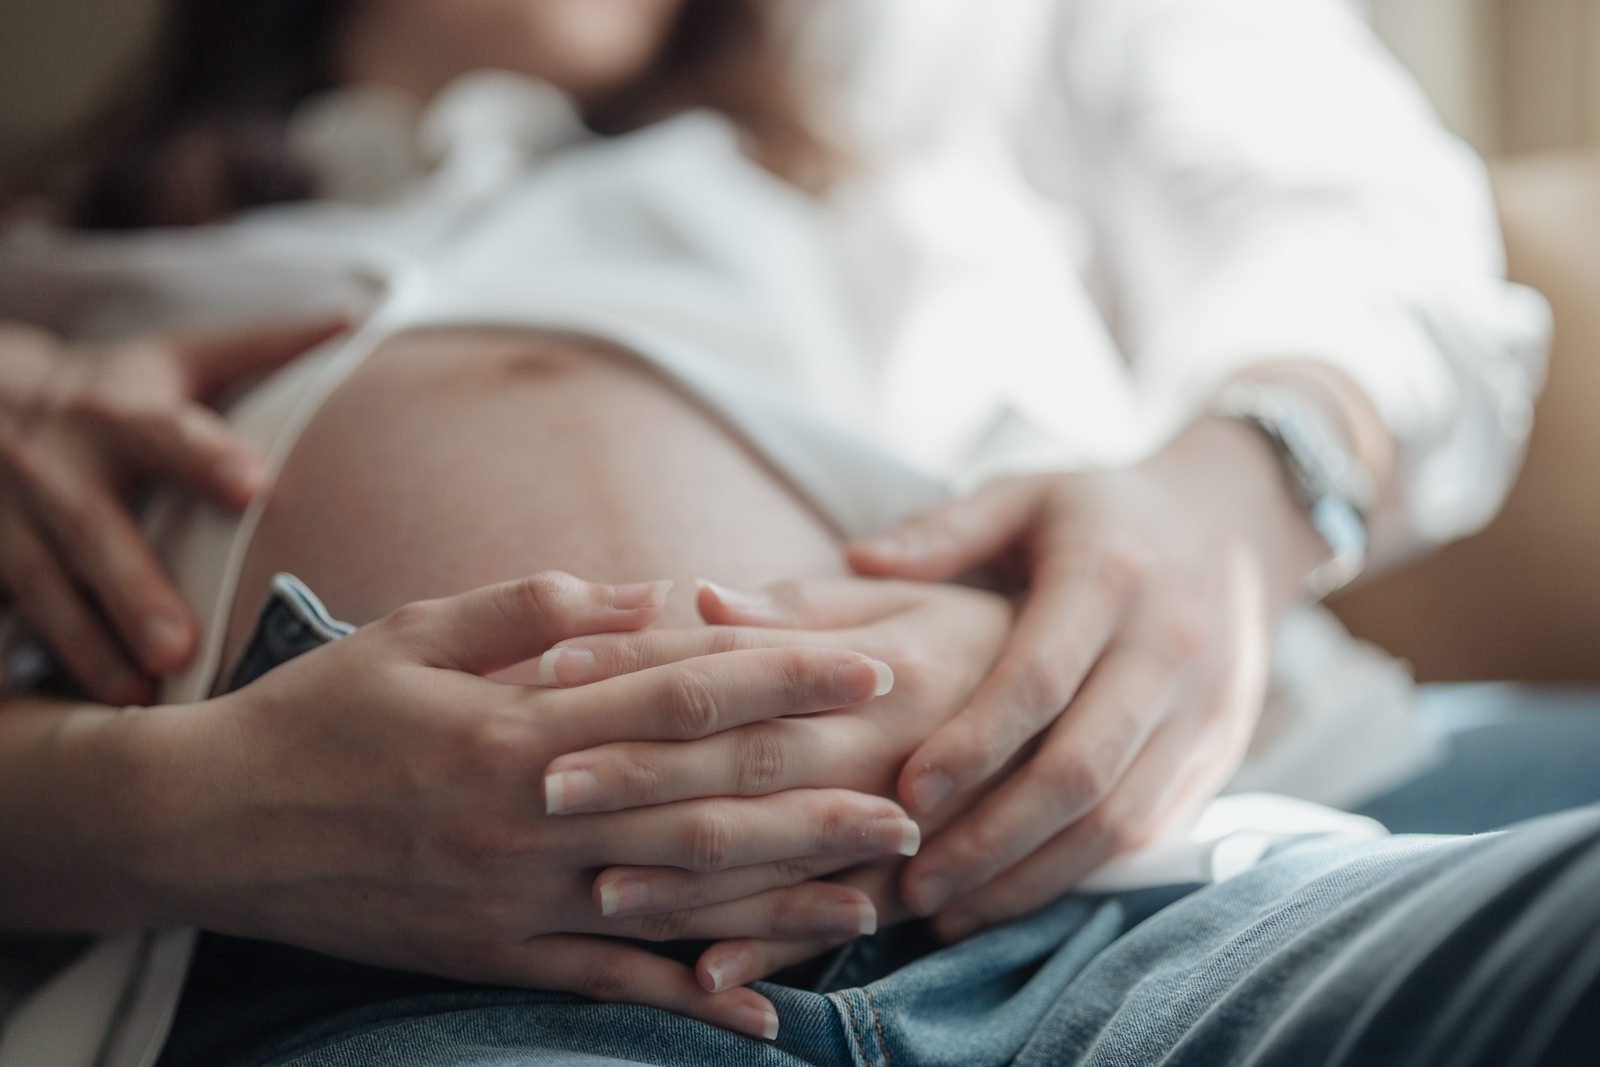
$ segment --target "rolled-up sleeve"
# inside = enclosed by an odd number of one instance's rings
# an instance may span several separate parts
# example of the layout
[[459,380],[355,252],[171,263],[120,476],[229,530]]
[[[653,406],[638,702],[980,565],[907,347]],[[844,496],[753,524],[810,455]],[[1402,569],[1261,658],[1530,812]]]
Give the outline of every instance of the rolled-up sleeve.
[[1398,443],[1401,547],[1421,548],[1471,532],[1492,518],[1516,474],[1543,372],[1550,314],[1539,295],[1508,283],[1492,195],[1481,160],[1442,127],[1420,92],[1352,6],[1339,0],[1067,0],[1055,60],[1057,119],[1077,159],[1078,195],[1092,223],[1115,331],[1143,392],[1157,403],[1196,407],[1223,381],[1256,364],[1288,358],[1321,360],[1345,372],[1368,393]]

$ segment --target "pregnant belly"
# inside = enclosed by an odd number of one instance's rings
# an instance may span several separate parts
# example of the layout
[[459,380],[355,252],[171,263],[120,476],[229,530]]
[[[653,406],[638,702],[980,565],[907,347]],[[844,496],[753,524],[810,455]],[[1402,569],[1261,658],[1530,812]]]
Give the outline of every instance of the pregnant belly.
[[286,569],[304,578],[342,619],[365,623],[410,600],[440,596],[554,567],[606,582],[677,578],[667,619],[681,624],[692,620],[692,579],[699,577],[748,586],[790,576],[838,574],[844,570],[837,538],[824,521],[717,419],[638,361],[592,341],[538,334],[480,331],[429,331],[390,341],[329,398],[298,441],[282,472],[247,555],[229,633],[227,663],[245,637],[273,573]]

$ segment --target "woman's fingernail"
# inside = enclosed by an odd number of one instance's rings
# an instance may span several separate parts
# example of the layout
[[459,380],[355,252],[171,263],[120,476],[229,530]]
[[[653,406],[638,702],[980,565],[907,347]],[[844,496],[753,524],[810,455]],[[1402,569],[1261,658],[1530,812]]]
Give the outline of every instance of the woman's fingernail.
[[599,791],[599,784],[595,775],[587,771],[564,771],[546,775],[544,782],[546,810],[548,816],[579,811],[593,803]]
[[877,820],[868,832],[869,841],[874,851],[880,853],[893,853],[907,857],[915,856],[920,849],[921,833],[919,825],[913,820],[897,817]]
[[870,659],[853,659],[836,667],[832,685],[834,698],[849,703],[855,703],[884,695],[892,689],[894,680],[893,672],[885,663]]
[[736,984],[733,980],[737,972],[737,960],[732,958],[726,958],[718,962],[706,963],[705,969],[711,982],[711,992],[722,992]]
[[737,1008],[740,1018],[740,1028],[751,1035],[768,1041],[775,1040],[779,1032],[779,1018],[772,1008],[763,1008],[750,1005]]
[[145,625],[143,643],[148,658],[163,663],[178,659],[187,654],[189,647],[188,629],[181,622],[166,616],[153,616]]
[[954,897],[954,888],[946,879],[935,876],[929,876],[916,881],[911,886],[911,903],[918,914],[931,916],[942,908]]
[[872,665],[876,680],[873,696],[878,697],[886,695],[894,688],[894,674],[892,669],[888,664],[878,660],[871,660]]
[[866,936],[876,933],[878,926],[878,918],[876,908],[868,901],[852,900],[829,906],[825,913],[827,929],[831,932],[843,935]]
[[556,647],[541,655],[538,671],[539,685],[547,687],[569,686],[580,684],[591,679],[596,672],[598,662],[594,653],[587,649],[575,647]]
[[653,582],[639,583],[613,587],[611,591],[610,606],[614,609],[624,611],[632,611],[663,604],[674,583],[671,579]]
[[600,909],[603,917],[612,917],[625,915],[641,910],[649,904],[650,894],[648,883],[635,879],[620,878],[603,884],[599,887]]
[[747,616],[776,620],[780,617],[770,598],[758,593],[750,593],[732,589],[704,579],[697,579],[697,589],[709,591],[725,606]]
[[911,788],[912,798],[919,814],[929,814],[948,800],[954,791],[954,784],[950,776],[941,771],[925,771],[914,780]]

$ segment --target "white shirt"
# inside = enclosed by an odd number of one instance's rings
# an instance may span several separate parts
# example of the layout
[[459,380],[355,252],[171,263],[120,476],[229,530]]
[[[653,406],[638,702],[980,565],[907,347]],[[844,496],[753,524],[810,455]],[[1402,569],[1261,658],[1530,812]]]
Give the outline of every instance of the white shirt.
[[999,407],[1011,408],[1054,442],[1034,458],[1092,464],[1127,462],[1156,446],[1225,379],[1253,363],[1295,356],[1328,361],[1366,388],[1399,444],[1406,539],[1417,549],[1472,532],[1494,515],[1518,467],[1542,373],[1550,316],[1539,296],[1508,283],[1491,191],[1481,161],[1441,126],[1420,91],[1346,0],[874,0],[823,0],[834,20],[812,42],[871,169],[849,194],[850,219],[878,221],[863,260],[875,267],[889,357],[891,427],[921,456],[957,464]]

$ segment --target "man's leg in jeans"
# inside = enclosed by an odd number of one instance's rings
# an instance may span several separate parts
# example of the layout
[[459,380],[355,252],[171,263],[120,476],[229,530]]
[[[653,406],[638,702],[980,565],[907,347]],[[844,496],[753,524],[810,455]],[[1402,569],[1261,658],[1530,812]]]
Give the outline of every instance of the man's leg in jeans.
[[1496,684],[1424,687],[1420,706],[1424,720],[1443,734],[1443,758],[1404,784],[1360,806],[1360,811],[1384,823],[1394,833],[1477,834],[1550,813],[1600,802],[1600,689],[1551,688]]
[[1600,1043],[1600,809],[1587,809],[1535,821],[1507,833],[1474,838],[1398,838],[1378,843],[1312,842],[1293,846],[1238,879],[1191,894],[1120,938],[1079,974],[1042,1019],[1018,1062],[1044,1064],[1444,1064],[1593,1063]]

